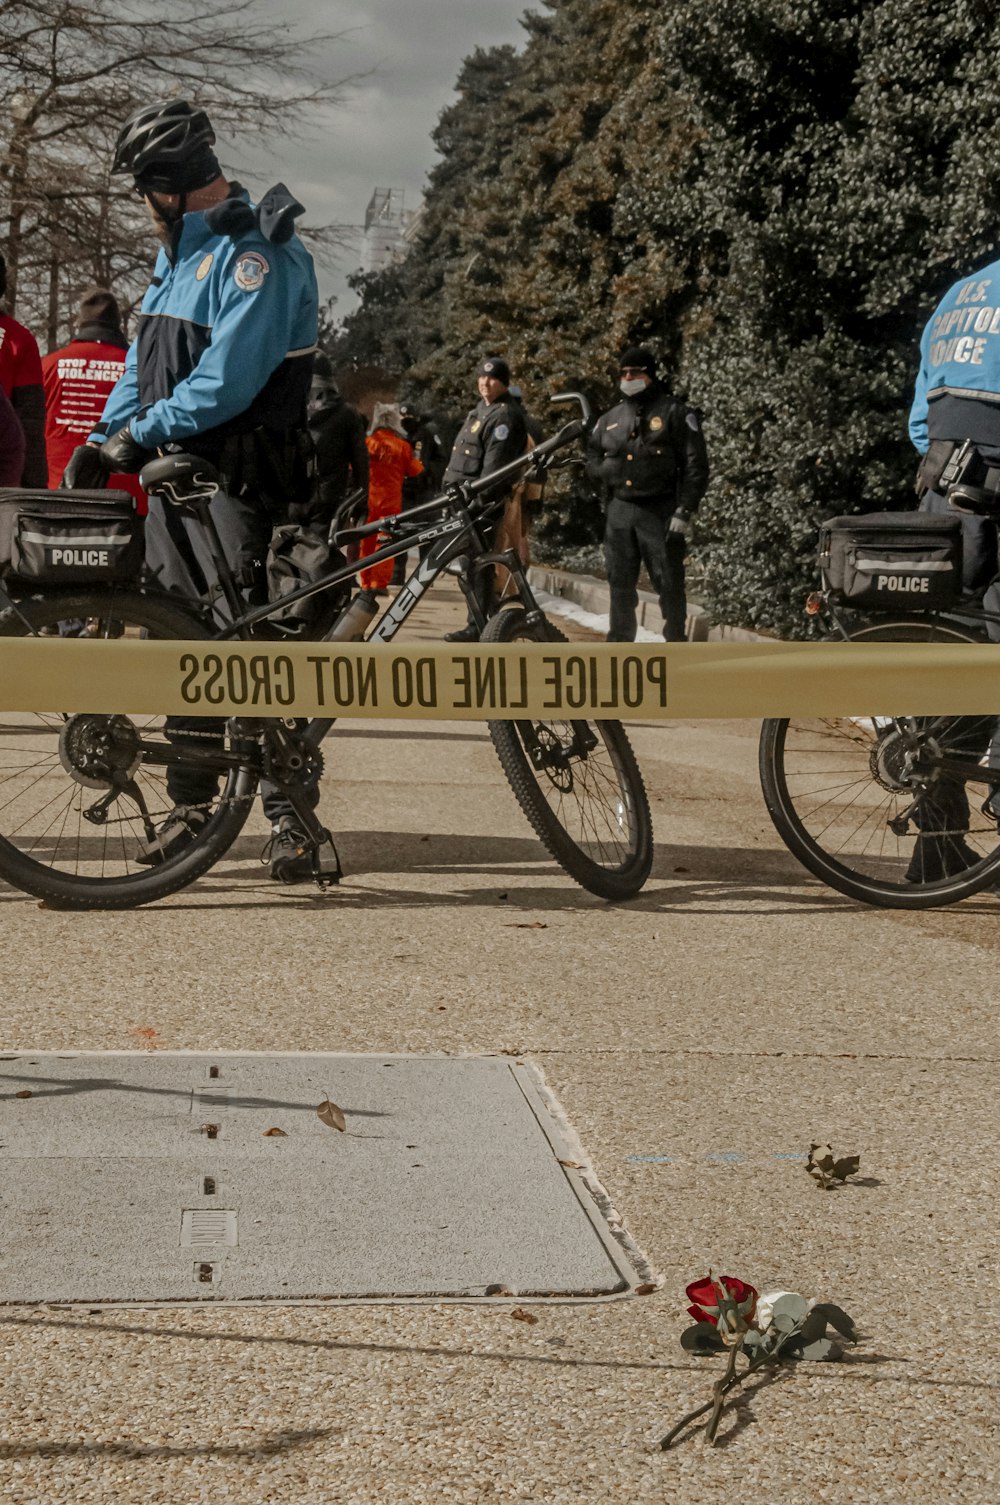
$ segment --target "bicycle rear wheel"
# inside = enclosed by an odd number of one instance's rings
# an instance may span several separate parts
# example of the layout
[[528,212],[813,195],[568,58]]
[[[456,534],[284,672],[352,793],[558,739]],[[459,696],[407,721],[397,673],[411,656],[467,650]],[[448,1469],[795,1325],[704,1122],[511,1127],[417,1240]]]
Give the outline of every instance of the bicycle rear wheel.
[[[122,712],[116,715],[0,712],[0,878],[60,909],[127,909],[174,893],[208,870],[227,850],[246,822],[258,780],[251,749],[244,755],[221,722],[210,740],[219,751],[239,754],[239,763],[221,771],[220,788],[205,810],[206,823],[177,855],[150,866],[140,863],[141,846],[173,806],[166,787],[167,760],[185,761],[185,750],[166,736],[163,718]],[[140,637],[182,641],[209,636],[197,621],[168,603],[136,593],[91,593],[82,591],[20,602],[16,612],[0,613],[0,637],[75,635],[102,638]]]
[[[830,886],[849,897],[876,906],[916,910],[950,904],[982,889],[1000,874],[1000,837],[996,815],[983,813],[981,806],[993,788],[1000,791],[1000,720],[992,717],[861,717],[770,720],[763,723],[759,754],[760,779],[767,809],[782,840],[805,867]],[[973,628],[916,619],[870,625],[851,633],[851,642],[981,642]],[[948,758],[963,772],[944,775],[940,765]]]
[[[545,847],[575,882],[603,899],[620,900],[635,897],[648,878],[652,863],[652,825],[647,797],[631,746],[620,723],[575,721],[490,721],[487,726],[503,768],[519,804]],[[564,635],[547,623],[530,628],[523,607],[509,607],[492,616],[482,635],[482,642],[566,642]]]

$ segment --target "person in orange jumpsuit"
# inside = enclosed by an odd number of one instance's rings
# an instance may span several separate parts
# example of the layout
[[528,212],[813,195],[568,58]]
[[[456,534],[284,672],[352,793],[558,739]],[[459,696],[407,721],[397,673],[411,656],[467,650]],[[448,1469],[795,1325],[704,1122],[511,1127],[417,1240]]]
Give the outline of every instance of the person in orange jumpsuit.
[[[370,468],[368,507],[368,521],[401,513],[404,480],[422,475],[423,468],[406,436],[398,406],[389,404],[376,404],[366,442],[369,454]],[[393,575],[394,560],[389,559],[361,572],[361,588],[385,591]],[[361,559],[373,553],[381,546],[377,534],[361,540]]]

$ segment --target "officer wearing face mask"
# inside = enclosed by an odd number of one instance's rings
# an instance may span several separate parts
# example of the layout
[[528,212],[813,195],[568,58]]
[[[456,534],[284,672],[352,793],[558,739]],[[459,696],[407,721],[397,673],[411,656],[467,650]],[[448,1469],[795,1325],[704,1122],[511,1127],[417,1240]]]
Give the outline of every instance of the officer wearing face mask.
[[685,637],[686,610],[684,561],[691,518],[707,487],[710,472],[699,413],[668,393],[657,377],[654,357],[648,349],[632,347],[623,352],[620,362],[620,388],[624,400],[601,416],[590,433],[587,473],[604,486],[608,497],[604,546],[610,593],[609,641],[634,641],[637,629],[638,577],[644,564],[661,603],[666,641],[682,641]]

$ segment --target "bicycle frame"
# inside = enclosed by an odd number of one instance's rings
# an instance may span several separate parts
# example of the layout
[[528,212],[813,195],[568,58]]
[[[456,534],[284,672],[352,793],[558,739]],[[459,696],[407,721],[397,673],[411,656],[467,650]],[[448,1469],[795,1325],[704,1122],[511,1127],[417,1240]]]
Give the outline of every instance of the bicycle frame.
[[[219,484],[199,477],[201,488],[184,499],[165,488],[166,505],[181,505],[198,520],[208,542],[221,592],[232,619],[206,641],[253,640],[252,628],[281,612],[292,603],[337,590],[365,568],[407,553],[413,545],[428,544],[432,546],[364,639],[369,642],[389,642],[440,575],[454,566],[473,620],[482,631],[487,621],[472,585],[477,573],[497,565],[506,567],[532,624],[542,617],[516,550],[488,551],[481,531],[497,520],[509,497],[504,482],[543,472],[554,452],[584,434],[588,410],[585,400],[572,393],[559,401],[578,400],[585,417],[567,424],[554,436],[484,479],[456,487],[406,512],[341,532],[341,539],[387,533],[390,540],[365,558],[348,563],[275,602],[246,611],[209,508]],[[319,822],[305,793],[306,780],[321,764],[318,748],[337,718],[314,718],[304,725],[277,718],[236,718],[231,722],[236,738],[262,739],[266,750],[257,765],[290,800],[316,851],[332,839]],[[192,748],[189,741],[183,749],[168,746],[142,747],[142,763],[160,766],[185,761],[223,774],[240,766],[246,755],[220,748]],[[189,602],[189,608],[203,615],[213,603]],[[309,641],[335,641],[336,622],[323,636]],[[0,600],[17,613],[17,604],[0,592]],[[105,594],[111,608],[116,593],[113,587]],[[473,503],[481,496],[483,504],[473,512]],[[143,810],[149,834],[153,831]]]

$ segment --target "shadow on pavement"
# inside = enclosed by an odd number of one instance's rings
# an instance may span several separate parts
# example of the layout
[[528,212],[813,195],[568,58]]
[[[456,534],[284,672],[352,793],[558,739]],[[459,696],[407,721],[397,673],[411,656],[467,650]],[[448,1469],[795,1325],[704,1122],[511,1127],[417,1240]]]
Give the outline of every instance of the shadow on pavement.
[[76,1441],[0,1442],[0,1460],[77,1457],[99,1460],[104,1459],[134,1460],[180,1458],[268,1458],[278,1456],[332,1435],[331,1427],[280,1432],[257,1443],[223,1445],[211,1443],[186,1447],[150,1444],[123,1440],[96,1442]]
[[[132,1095],[167,1097],[191,1104],[194,1089],[190,1086],[155,1087],[111,1077],[88,1077],[73,1079],[22,1074],[12,1071],[0,1070],[0,1082],[31,1084],[31,1098],[63,1097],[104,1091]],[[198,1108],[206,1113],[215,1107],[256,1109],[269,1108],[291,1113],[315,1114],[318,1105],[308,1102],[287,1100],[214,1092],[210,1083],[198,1085]],[[353,1118],[381,1118],[393,1115],[374,1110],[362,1110],[341,1104],[344,1113]],[[2,1061],[30,1060],[32,1052],[22,1051],[16,1056],[3,1056]],[[0,1092],[0,1100],[13,1097],[14,1093]],[[150,1052],[150,1057],[155,1058],[155,1052]],[[212,1052],[202,1052],[208,1057]]]
[[[112,1338],[123,1333],[159,1338],[222,1343],[275,1345],[323,1352],[370,1354],[450,1360],[469,1359],[487,1363],[516,1364],[562,1368],[626,1371],[705,1373],[704,1362],[696,1359],[649,1359],[591,1358],[496,1350],[371,1341],[358,1341],[187,1328],[149,1327],[123,1318],[120,1309],[109,1308],[102,1314],[117,1321],[95,1322],[70,1315],[22,1315],[14,1313],[0,1316],[0,1326],[38,1328],[106,1335]],[[986,1393],[998,1389],[996,1383],[982,1380],[941,1378],[931,1373],[872,1374],[874,1365],[910,1365],[914,1361],[903,1355],[847,1355],[838,1364],[810,1365],[811,1382],[846,1379],[879,1384],[916,1384],[947,1389],[970,1389]],[[256,1308],[264,1322],[277,1308],[290,1311],[303,1309],[277,1302]],[[325,1316],[337,1310],[336,1301],[308,1308]],[[497,1307],[489,1303],[484,1310],[495,1315]],[[468,1300],[459,1304],[468,1312],[470,1305]],[[343,1315],[348,1318],[351,1308],[345,1308]]]
[[[334,904],[343,909],[439,908],[453,906],[490,907],[506,903],[513,911],[581,912],[610,907],[609,902],[584,891],[567,876],[532,835],[520,837],[363,830],[334,832],[345,870],[345,885],[322,893],[310,884],[283,886],[268,879],[259,858],[266,837],[241,835],[212,871],[191,887],[192,903],[177,897],[144,908],[147,914],[185,909],[272,908],[277,904],[303,911]],[[657,844],[650,880],[637,897],[615,905],[627,911],[666,914],[700,908],[721,915],[747,912],[748,907],[765,903],[767,916],[808,913],[833,915],[866,908],[823,885],[782,848]],[[961,915],[997,915],[997,898],[986,895],[962,901]],[[449,880],[453,885],[446,890],[414,890],[406,885],[418,876]],[[38,902],[6,885],[0,885],[0,903]],[[367,886],[363,880],[391,874],[393,887]],[[463,887],[462,876],[486,879],[489,886]],[[947,905],[923,915],[943,915]],[[884,908],[883,916],[902,913]]]

